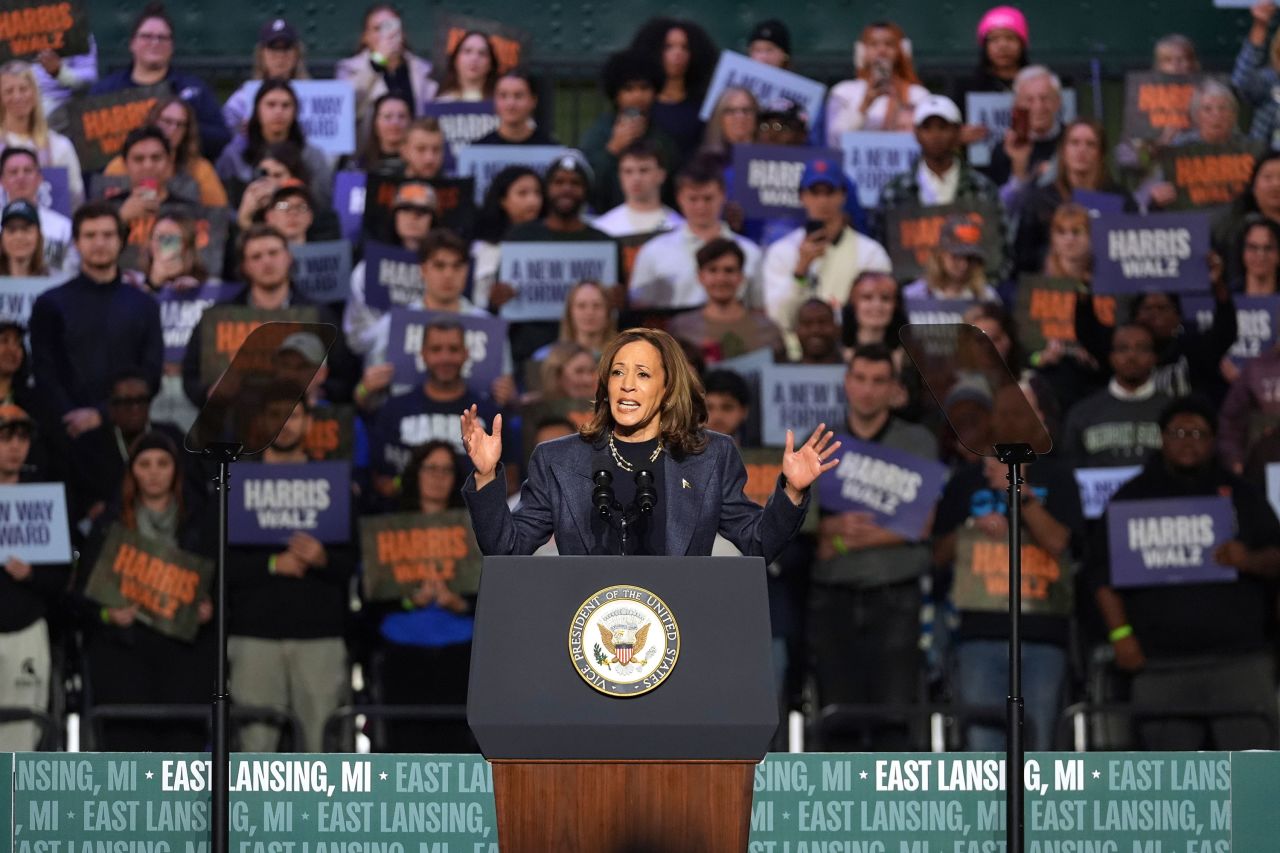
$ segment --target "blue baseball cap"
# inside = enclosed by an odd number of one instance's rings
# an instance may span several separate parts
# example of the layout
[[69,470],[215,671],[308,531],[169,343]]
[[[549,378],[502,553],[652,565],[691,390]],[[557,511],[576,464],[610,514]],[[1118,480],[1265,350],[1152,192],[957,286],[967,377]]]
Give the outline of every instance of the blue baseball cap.
[[829,185],[838,190],[848,191],[848,183],[840,161],[827,157],[820,157],[814,159],[806,165],[800,184],[799,189],[803,191],[824,183]]

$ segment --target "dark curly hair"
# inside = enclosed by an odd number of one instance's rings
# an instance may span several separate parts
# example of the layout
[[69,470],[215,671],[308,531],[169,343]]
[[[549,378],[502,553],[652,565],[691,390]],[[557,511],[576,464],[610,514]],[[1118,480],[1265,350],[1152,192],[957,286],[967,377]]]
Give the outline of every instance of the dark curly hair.
[[689,98],[701,100],[710,82],[719,53],[714,41],[700,25],[690,20],[665,17],[654,17],[643,24],[632,40],[628,50],[648,55],[658,60],[660,68],[667,34],[675,28],[684,32],[688,41],[690,59],[684,82]]
[[652,87],[656,93],[661,88],[665,78],[661,63],[650,54],[629,50],[625,50],[613,54],[608,58],[601,72],[601,76],[604,92],[611,105],[616,105],[618,93],[629,83],[643,82]]

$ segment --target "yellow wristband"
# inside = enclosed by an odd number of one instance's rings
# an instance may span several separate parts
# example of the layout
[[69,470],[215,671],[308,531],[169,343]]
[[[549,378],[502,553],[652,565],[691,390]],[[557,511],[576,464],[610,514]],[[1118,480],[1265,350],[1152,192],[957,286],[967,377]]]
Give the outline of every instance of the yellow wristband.
[[849,550],[843,540],[842,535],[834,535],[831,540],[833,548],[839,555],[847,555]]
[[269,557],[267,566],[269,574],[275,575],[277,571],[277,555],[273,555]]
[[1111,630],[1108,635],[1109,642],[1113,643],[1134,636],[1134,630],[1130,624],[1126,624]]

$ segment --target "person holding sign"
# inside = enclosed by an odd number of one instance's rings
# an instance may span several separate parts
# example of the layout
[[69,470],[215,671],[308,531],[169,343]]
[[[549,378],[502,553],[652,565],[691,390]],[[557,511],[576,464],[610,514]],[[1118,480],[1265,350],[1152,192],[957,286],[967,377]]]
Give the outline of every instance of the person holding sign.
[[[38,711],[48,711],[51,675],[50,635],[46,614],[60,610],[70,574],[70,565],[34,565],[13,555],[0,553],[5,560],[0,575],[0,674],[0,706],[31,708]],[[32,481],[32,471],[27,464],[34,423],[24,410],[10,403],[0,404],[0,488]],[[33,722],[0,723],[0,749],[24,751],[37,748],[39,731]]]
[[114,208],[105,202],[89,202],[77,209],[73,219],[73,233],[82,266],[79,276],[42,294],[33,305],[30,324],[33,371],[44,409],[58,426],[49,433],[75,437],[101,425],[113,375],[126,368],[142,369],[152,390],[159,388],[163,358],[163,341],[158,303],[121,279],[119,260],[126,232],[124,224]]
[[[190,104],[175,96],[158,99],[143,121],[144,125],[153,125],[161,129],[169,140],[174,157],[174,178],[185,178],[193,181],[198,193],[189,193],[206,206],[223,207],[228,205],[227,193],[212,163],[200,154],[199,130],[195,113]],[[103,174],[109,176],[128,175],[123,155],[118,155],[107,164]]]
[[600,360],[592,420],[578,434],[536,446],[518,507],[512,512],[506,502],[501,415],[487,431],[474,404],[461,414],[462,441],[475,469],[462,488],[483,554],[531,554],[554,534],[559,554],[613,554],[619,549],[611,525],[592,509],[592,473],[601,468],[611,472],[616,499],[626,506],[635,497],[637,473],[651,472],[657,505],[637,526],[631,545],[637,554],[709,555],[718,530],[744,554],[772,561],[798,532],[809,503],[809,486],[838,463],[832,456],[840,446],[822,423],[798,448],[789,429],[777,484],[763,509],[745,496],[746,470],[730,437],[705,431],[706,405],[700,382],[674,338],[659,330],[632,328],[615,337]]
[[[98,517],[80,559],[76,587],[85,598],[83,615],[86,693],[90,706],[149,704],[199,705],[207,701],[210,684],[214,681],[214,635],[208,627],[214,612],[208,589],[213,572],[207,571],[198,586],[187,582],[196,573],[175,563],[165,549],[212,558],[216,540],[213,516],[184,500],[181,461],[174,439],[165,433],[143,432],[130,442],[110,505]],[[114,751],[152,750],[185,751],[203,749],[208,739],[205,723],[147,720],[108,722],[95,748]],[[180,589],[172,615],[159,614],[151,605],[170,595],[143,597],[146,588],[139,572],[136,590],[124,583],[125,550],[150,558],[142,565],[163,566],[167,577],[176,581],[170,589]],[[110,604],[94,600],[86,590],[94,575],[105,572],[113,577],[118,596]],[[110,554],[104,548],[116,528],[135,533],[141,546],[123,545]],[[180,639],[171,633],[177,623],[190,619],[196,626],[190,637]]]
[[[1225,531],[1225,541],[1210,550],[1203,536],[1204,526],[1194,514],[1153,519],[1159,526],[1128,522],[1128,542],[1111,542],[1106,523],[1098,530],[1089,580],[1120,670],[1133,674],[1130,701],[1146,707],[1174,706],[1221,710],[1224,716],[1205,719],[1152,719],[1137,726],[1142,748],[1157,750],[1237,750],[1274,748],[1277,729],[1273,649],[1275,630],[1271,607],[1280,573],[1280,524],[1264,493],[1225,469],[1214,452],[1214,408],[1201,398],[1190,397],[1172,402],[1161,415],[1162,449],[1149,460],[1140,474],[1120,488],[1107,506],[1107,520],[1129,501],[1227,495],[1234,510],[1235,530]],[[1117,573],[1120,550],[1138,551],[1145,567],[1150,560],[1178,558],[1185,565],[1215,564],[1221,577],[1188,583],[1117,587],[1106,572]]]
[[[937,506],[933,530],[935,567],[950,575],[950,589],[960,620],[955,649],[957,670],[956,695],[966,705],[993,707],[1006,692],[1009,656],[1008,587],[1007,467],[990,456],[962,465],[951,475]],[[1029,749],[1051,749],[1064,688],[1072,606],[1073,560],[1080,552],[1083,520],[1078,489],[1069,466],[1053,456],[1042,456],[1024,471],[1023,505],[1022,657]],[[1056,404],[1043,382],[1033,381],[1005,389],[1005,393],[1023,393],[1052,435],[1057,425]],[[966,733],[967,750],[1001,750],[1005,737],[1001,728],[974,725]]]
[[[821,707],[839,703],[910,704],[918,701],[923,662],[920,651],[921,578],[930,571],[930,551],[922,522],[915,536],[905,536],[878,523],[872,513],[854,505],[842,511],[823,508],[818,530],[817,559],[813,566],[809,605],[809,648]],[[877,446],[912,454],[923,462],[937,462],[937,442],[924,427],[898,419],[890,411],[899,388],[893,353],[883,345],[871,344],[855,348],[843,381],[847,403],[845,432],[867,447],[850,461],[869,458]],[[874,728],[871,743],[858,742],[859,748],[881,749],[908,748],[912,740],[896,726]],[[824,743],[824,748],[836,750],[840,746]]]
[[[453,590],[462,579],[458,571],[480,556],[466,514],[456,511],[463,507],[460,486],[464,475],[451,441],[432,440],[415,449],[406,464],[396,520],[420,525],[399,531],[384,529],[376,533],[378,557],[393,551],[400,560],[391,567],[396,574],[426,575],[420,580],[403,582],[400,600],[370,601],[367,606],[378,635],[374,664],[370,669],[370,688],[388,705],[464,705],[466,701],[475,605],[474,589],[461,594]],[[450,753],[475,751],[475,743],[465,722],[387,721],[387,742],[380,749],[392,752]],[[432,544],[420,551],[398,545],[404,540],[393,534],[400,532],[415,534],[424,532],[423,540]],[[370,532],[362,526],[362,538]],[[366,559],[365,573],[372,570]],[[366,540],[365,553],[371,552]]]
[[1221,215],[1214,219],[1211,228],[1211,246],[1225,261],[1224,277],[1230,283],[1243,277],[1243,271],[1236,252],[1231,248],[1240,244],[1247,214],[1255,214],[1280,224],[1280,151],[1268,151],[1257,159],[1247,188]]
[[[465,242],[451,231],[441,229],[429,233],[423,240],[420,269],[424,287],[421,302],[403,307],[455,315],[487,316],[487,312],[473,304],[464,294],[467,277],[468,265]],[[388,311],[378,320],[371,333],[374,341],[365,359],[366,364],[381,365],[387,360],[391,341],[391,315]],[[488,391],[499,406],[505,405],[515,396],[516,388],[511,372],[510,346],[504,342],[503,374],[495,378]],[[386,389],[392,377],[391,373],[378,370],[374,376],[375,369],[366,369],[357,403],[367,394],[375,394]]]
[[45,262],[52,272],[61,273],[78,269],[79,261],[73,246],[71,220],[62,214],[42,204],[39,199],[43,178],[36,153],[29,149],[18,147],[7,147],[0,154],[0,187],[3,191],[6,202],[25,201],[34,206],[38,214],[40,231],[44,247]]
[[[232,548],[227,561],[230,691],[243,704],[287,707],[301,719],[304,742],[294,746],[309,752],[321,752],[324,722],[350,693],[350,676],[344,639],[348,607],[348,588],[357,557],[348,545],[326,545],[310,534],[299,529],[291,534],[286,546],[239,546]],[[290,413],[276,438],[261,456],[266,465],[307,463],[304,442],[310,425],[310,407],[305,398]],[[241,747],[248,751],[265,752],[277,749],[279,730],[270,724],[250,724],[241,729]],[[278,411],[264,412],[264,422],[275,425],[281,421]],[[291,406],[291,401],[276,400],[267,407]],[[273,503],[291,505],[288,498]]]
[[[407,180],[399,186],[392,204],[392,221],[396,245],[415,254],[420,253],[435,222],[437,210],[437,198],[434,190],[428,183]],[[369,274],[368,259],[360,259],[351,272],[351,292],[343,311],[343,329],[349,346],[354,353],[363,356],[369,353],[377,342],[377,327],[386,311],[370,306],[366,294],[366,280]]]
[[253,104],[258,81],[269,79],[293,80],[308,79],[309,75],[304,60],[305,49],[295,28],[283,18],[276,18],[264,23],[260,29],[254,52],[252,77],[239,87],[227,100],[222,109],[222,114],[226,125],[232,136],[244,133],[253,111]]
[[772,244],[765,253],[763,268],[764,302],[769,316],[788,334],[792,332],[795,311],[799,304],[812,295],[824,299],[837,309],[847,301],[855,278],[864,269],[892,272],[889,256],[881,244],[855,231],[848,223],[844,210],[849,190],[842,166],[835,158],[818,158],[806,165],[799,187],[799,196],[808,218],[806,223]]
[[85,189],[79,158],[71,141],[65,136],[49,129],[34,73],[30,64],[15,59],[0,67],[0,147],[14,146],[35,151],[42,165],[63,168],[67,170],[67,185],[74,205],[85,199]]
[[215,161],[231,138],[222,118],[217,100],[204,80],[194,75],[179,72],[172,67],[175,40],[173,23],[161,2],[149,2],[135,20],[130,36],[129,49],[132,59],[129,67],[101,78],[90,89],[90,95],[108,94],[134,88],[167,83],[172,92],[191,104],[196,111],[204,156]]
[[930,94],[921,84],[913,65],[909,41],[899,26],[888,20],[866,25],[854,47],[856,79],[844,81],[831,88],[826,107],[827,130],[826,139],[828,147],[839,148],[841,134],[849,131],[868,130],[906,130],[912,127],[912,110]]

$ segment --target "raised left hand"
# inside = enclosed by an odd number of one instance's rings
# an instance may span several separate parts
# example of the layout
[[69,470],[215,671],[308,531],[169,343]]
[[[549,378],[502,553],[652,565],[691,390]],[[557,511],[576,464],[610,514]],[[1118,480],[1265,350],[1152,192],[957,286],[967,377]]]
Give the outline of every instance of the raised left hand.
[[818,426],[805,443],[798,448],[794,448],[794,436],[791,430],[787,431],[786,440],[782,464],[782,472],[785,477],[788,491],[795,490],[795,494],[790,495],[794,501],[797,495],[805,490],[824,472],[837,466],[840,460],[831,458],[841,445],[839,441],[833,441],[834,435],[823,423]]

